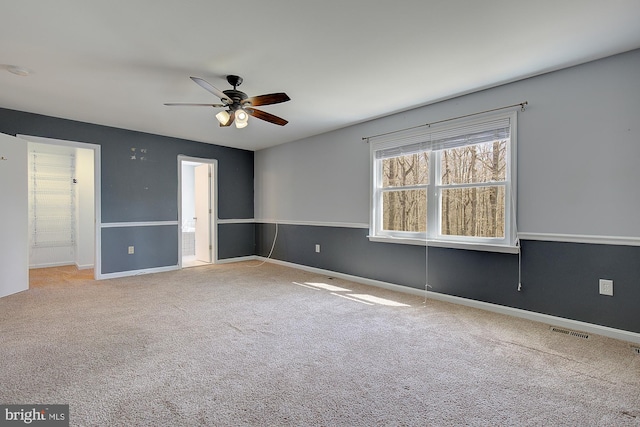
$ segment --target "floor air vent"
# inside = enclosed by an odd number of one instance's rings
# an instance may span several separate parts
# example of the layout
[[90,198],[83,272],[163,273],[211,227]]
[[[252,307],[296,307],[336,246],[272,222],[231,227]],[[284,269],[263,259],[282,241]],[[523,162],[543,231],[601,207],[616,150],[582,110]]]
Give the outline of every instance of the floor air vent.
[[551,331],[554,332],[564,334],[570,336],[586,339],[590,336],[586,333],[574,331],[557,327],[551,327]]

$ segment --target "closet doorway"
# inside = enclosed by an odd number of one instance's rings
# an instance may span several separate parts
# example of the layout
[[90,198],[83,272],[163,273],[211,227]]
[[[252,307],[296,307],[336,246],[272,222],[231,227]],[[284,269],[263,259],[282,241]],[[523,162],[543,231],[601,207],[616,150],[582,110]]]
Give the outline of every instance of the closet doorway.
[[179,166],[179,222],[180,226],[179,239],[180,268],[212,264],[216,258],[217,241],[216,224],[217,213],[216,192],[216,178],[217,164],[216,160],[195,158],[184,156],[178,156]]
[[45,270],[51,272],[53,281],[56,275],[73,276],[71,269],[84,277],[88,275],[99,279],[99,207],[100,193],[99,179],[100,149],[99,145],[21,135],[17,136],[28,141],[28,178],[29,231],[28,236],[30,272],[38,270],[38,276],[42,277]]

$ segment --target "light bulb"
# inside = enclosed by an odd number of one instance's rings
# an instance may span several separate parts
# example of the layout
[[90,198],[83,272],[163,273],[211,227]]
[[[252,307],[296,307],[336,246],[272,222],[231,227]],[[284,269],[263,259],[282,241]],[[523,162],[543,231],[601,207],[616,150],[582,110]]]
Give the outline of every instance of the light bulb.
[[242,109],[238,109],[235,113],[235,123],[237,128],[243,128],[247,126],[248,122],[248,116],[247,112]]

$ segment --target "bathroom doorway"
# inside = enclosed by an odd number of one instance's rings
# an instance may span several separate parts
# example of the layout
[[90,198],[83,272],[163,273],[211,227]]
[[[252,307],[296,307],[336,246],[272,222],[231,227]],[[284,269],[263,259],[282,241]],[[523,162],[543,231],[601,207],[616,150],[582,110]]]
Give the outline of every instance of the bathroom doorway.
[[203,159],[179,156],[179,229],[179,243],[180,267],[184,268],[210,264],[215,262],[217,245],[216,221],[217,217],[216,202],[216,172],[217,161],[210,159]]

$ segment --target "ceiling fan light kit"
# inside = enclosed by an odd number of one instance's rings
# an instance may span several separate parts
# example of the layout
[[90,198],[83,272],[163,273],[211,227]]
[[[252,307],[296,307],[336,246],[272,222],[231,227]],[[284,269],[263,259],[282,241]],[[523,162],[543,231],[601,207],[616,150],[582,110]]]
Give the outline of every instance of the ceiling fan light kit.
[[227,75],[227,82],[234,87],[231,89],[221,91],[203,79],[196,77],[191,77],[192,80],[203,88],[221,99],[222,104],[167,103],[164,105],[173,106],[207,106],[217,108],[226,108],[215,115],[221,127],[227,127],[234,123],[238,129],[245,128],[248,124],[248,119],[249,115],[268,122],[282,126],[286,125],[289,121],[264,111],[253,108],[255,106],[270,105],[288,101],[291,99],[284,93],[274,93],[251,97],[236,88],[244,81],[240,76],[232,75]]

